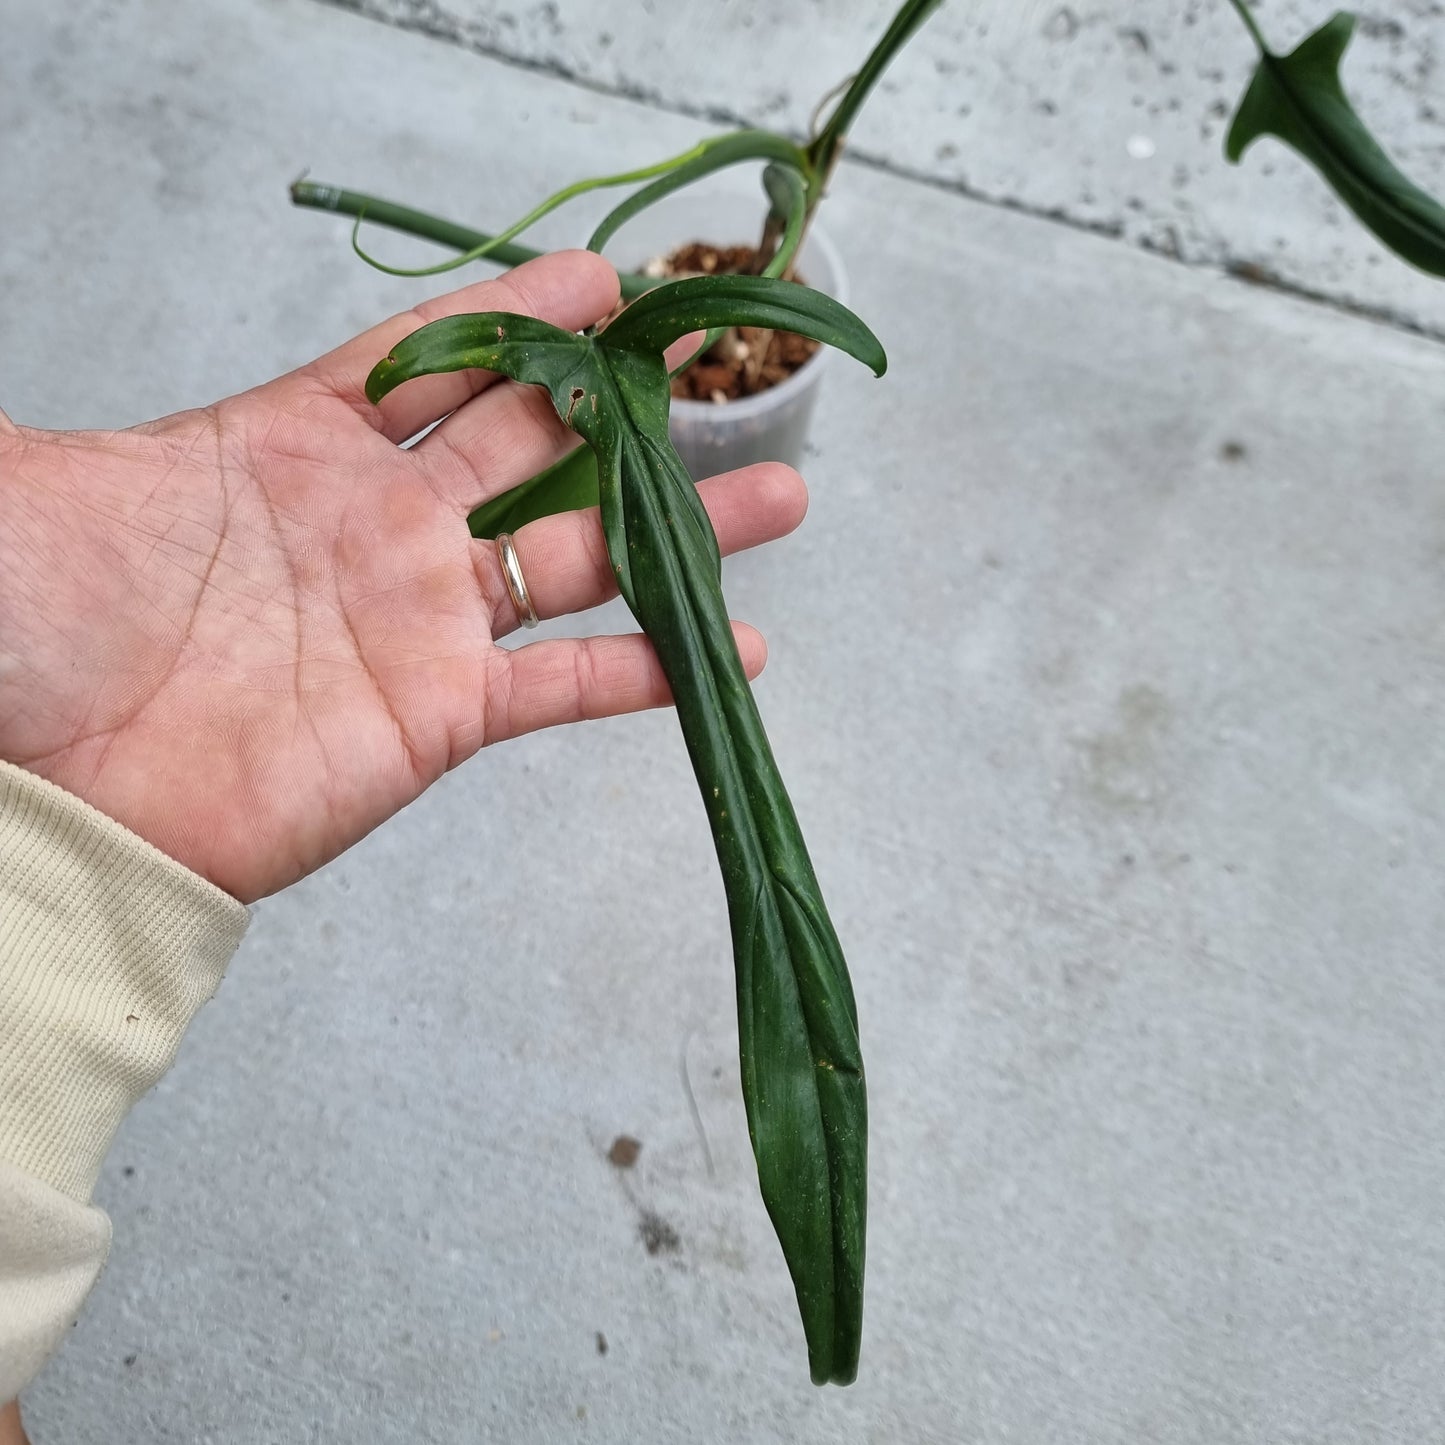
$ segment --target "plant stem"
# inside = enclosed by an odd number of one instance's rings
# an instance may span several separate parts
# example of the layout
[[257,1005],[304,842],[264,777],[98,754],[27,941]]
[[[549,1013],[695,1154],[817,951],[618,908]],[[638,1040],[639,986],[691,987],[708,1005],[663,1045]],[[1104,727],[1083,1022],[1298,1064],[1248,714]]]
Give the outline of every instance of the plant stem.
[[1238,14],[1254,40],[1262,54],[1268,55],[1270,51],[1256,20],[1244,0],[1230,0],[1231,5]]
[[491,239],[448,261],[424,268],[396,268],[379,261],[362,250],[357,239],[362,217],[357,218],[353,231],[352,245],[357,254],[375,268],[393,275],[418,277],[441,274],[485,257],[533,226],[536,222],[576,197],[596,189],[646,181],[674,172],[706,155],[710,143],[702,141],[682,154],[648,166],[625,172],[582,179],[562,188],[546,198],[519,220]]
[[[465,252],[492,243],[492,236],[425,213],[365,194],[306,180],[299,180],[291,186],[291,200],[298,206],[327,210],[372,222]],[[541,253],[535,249],[513,243],[501,243],[490,250],[486,258],[507,266],[514,266],[535,258]],[[634,275],[621,275],[622,294],[629,299],[642,294],[659,284],[655,279]]]
[[930,14],[942,4],[942,0],[904,0],[903,4],[830,115],[823,128],[808,146],[809,159],[825,181],[835,162],[843,141],[857,113],[891,60]]

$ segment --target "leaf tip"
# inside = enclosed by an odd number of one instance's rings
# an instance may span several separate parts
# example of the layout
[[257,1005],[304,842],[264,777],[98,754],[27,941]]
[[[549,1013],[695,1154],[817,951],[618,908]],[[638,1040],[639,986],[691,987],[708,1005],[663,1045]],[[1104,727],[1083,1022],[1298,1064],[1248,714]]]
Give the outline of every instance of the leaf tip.
[[368,399],[373,405],[377,404],[391,388],[389,379],[397,364],[396,354],[391,353],[377,363],[367,377],[365,384],[365,392]]

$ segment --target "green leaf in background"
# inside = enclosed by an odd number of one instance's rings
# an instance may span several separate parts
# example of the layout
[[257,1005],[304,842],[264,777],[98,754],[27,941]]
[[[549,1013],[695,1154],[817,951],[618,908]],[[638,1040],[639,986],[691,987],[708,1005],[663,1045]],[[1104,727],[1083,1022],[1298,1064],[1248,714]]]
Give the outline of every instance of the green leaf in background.
[[1430,274],[1445,275],[1445,208],[1400,172],[1354,112],[1339,79],[1339,66],[1356,26],[1354,14],[1338,13],[1287,57],[1275,54],[1265,46],[1246,10],[1240,9],[1261,47],[1261,61],[1235,116],[1226,141],[1226,156],[1236,164],[1250,144],[1262,135],[1274,135],[1292,146],[1315,166],[1354,213],[1384,243],[1404,259]]
[[794,1283],[815,1383],[847,1383],[856,1377],[861,1331],[866,1212],[866,1097],[854,999],[844,959],[735,646],[722,589],[719,547],[698,493],[668,437],[669,381],[662,350],[679,335],[718,325],[780,326],[840,346],[881,373],[887,363],[876,337],[838,302],[793,283],[768,278],[720,276],[680,281],[657,289],[598,336],[574,336],[531,318],[495,313],[447,318],[411,334],[371,371],[366,390],[373,403],[410,377],[477,366],[547,387],[558,413],[596,455],[604,533],[619,588],[662,661],[709,819],[728,901],[735,963],[744,1100],[762,1193]]

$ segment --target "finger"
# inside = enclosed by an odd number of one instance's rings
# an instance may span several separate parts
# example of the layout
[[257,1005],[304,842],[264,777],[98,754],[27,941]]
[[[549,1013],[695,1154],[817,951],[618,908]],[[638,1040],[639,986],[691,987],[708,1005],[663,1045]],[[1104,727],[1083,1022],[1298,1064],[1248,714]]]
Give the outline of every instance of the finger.
[[686,334],[670,344],[664,353],[664,360],[670,372],[691,359],[705,340],[707,333],[700,331]]
[[[541,641],[510,651],[497,649],[502,658],[500,680],[493,689],[485,741],[492,743],[551,726],[609,717],[670,704],[672,695],[652,644],[641,634]],[[733,622],[733,633],[747,677],[756,678],[766,663],[767,649],[761,634],[746,624]]]
[[[615,579],[596,508],[544,518],[523,527],[513,536],[518,560],[532,605],[542,619],[561,616],[601,604],[618,593]],[[745,550],[788,534],[802,521],[807,507],[807,490],[800,475],[780,463],[763,463],[699,483],[699,491],[724,554]],[[480,588],[491,608],[493,636],[502,636],[519,626],[516,608],[507,587],[495,542],[479,541],[473,545]]]
[[[376,417],[365,397],[364,382],[370,371],[397,343],[424,324],[448,316],[481,311],[508,311],[534,316],[572,332],[600,320],[614,307],[618,294],[617,273],[605,259],[586,251],[566,251],[534,259],[498,278],[481,282],[427,301],[376,326],[301,370],[303,375],[319,381],[336,396]],[[401,442],[451,411],[496,379],[492,372],[464,371],[421,378],[398,388],[381,402],[379,428],[391,441]]]
[[411,454],[423,468],[432,488],[447,506],[464,513],[529,479],[577,447],[580,439],[565,426],[545,390],[539,386],[506,384],[488,388],[445,419],[414,447]]

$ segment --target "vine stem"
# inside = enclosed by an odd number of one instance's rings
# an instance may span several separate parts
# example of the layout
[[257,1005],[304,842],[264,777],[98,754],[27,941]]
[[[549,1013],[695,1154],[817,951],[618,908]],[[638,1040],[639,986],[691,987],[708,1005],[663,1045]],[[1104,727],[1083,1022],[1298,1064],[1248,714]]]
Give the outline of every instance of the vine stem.
[[904,0],[886,30],[846,89],[821,130],[811,140],[807,149],[809,161],[825,182],[832,169],[852,121],[889,63],[929,15],[942,4],[942,0]]
[[377,269],[396,276],[420,277],[441,274],[492,254],[544,217],[576,197],[596,189],[638,183],[667,174],[706,154],[710,142],[700,142],[681,154],[647,166],[619,173],[585,178],[567,185],[546,198],[519,220],[496,236],[446,262],[423,268],[399,268],[388,265],[367,254],[358,243],[357,236],[363,216],[357,215],[352,237],[353,250],[364,260]]
[[[355,218],[365,216],[367,221],[465,252],[487,246],[486,258],[504,266],[517,266],[542,254],[533,248],[510,242],[495,244],[497,237],[374,196],[304,179],[293,182],[290,192],[292,202],[298,206],[326,210]],[[640,275],[622,274],[621,279],[623,296],[632,299],[655,287],[658,280]]]
[[1261,54],[1268,55],[1270,51],[1257,22],[1244,0],[1230,0],[1231,5],[1238,14],[1260,50]]

